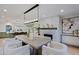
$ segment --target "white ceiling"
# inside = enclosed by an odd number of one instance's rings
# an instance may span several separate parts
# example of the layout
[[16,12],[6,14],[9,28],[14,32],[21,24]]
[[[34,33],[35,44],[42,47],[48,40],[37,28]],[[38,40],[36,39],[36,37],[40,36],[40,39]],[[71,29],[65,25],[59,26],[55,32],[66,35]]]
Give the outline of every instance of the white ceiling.
[[[41,18],[44,17],[54,16],[61,15],[68,16],[79,15],[79,4],[42,4],[41,6],[40,4],[39,11],[39,15]],[[3,16],[12,18],[16,19],[14,18],[21,18],[19,17],[23,16],[23,12],[27,10],[33,6],[35,4],[0,4],[0,16]],[[3,12],[3,9],[7,9],[7,12]],[[62,14],[60,11],[62,8],[64,11]],[[31,17],[32,17],[32,16],[31,15]]]
[[[44,17],[55,16],[59,15],[70,16],[74,16],[79,15],[79,4],[51,4],[53,5],[49,4],[45,4],[47,5],[40,5],[40,17]],[[62,14],[60,11],[62,8],[64,11]]]
[[[3,16],[13,18],[21,17],[25,11],[32,7],[34,5],[32,4],[0,4],[0,16]],[[3,12],[3,9],[7,9],[7,12]]]

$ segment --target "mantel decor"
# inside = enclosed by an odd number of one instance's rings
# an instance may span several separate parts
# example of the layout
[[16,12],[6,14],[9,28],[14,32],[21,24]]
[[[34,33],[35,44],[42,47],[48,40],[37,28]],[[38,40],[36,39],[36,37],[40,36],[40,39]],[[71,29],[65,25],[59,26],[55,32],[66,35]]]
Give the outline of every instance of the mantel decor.
[[40,35],[40,30],[57,30],[57,28],[55,27],[53,28],[37,28],[38,30],[38,35]]

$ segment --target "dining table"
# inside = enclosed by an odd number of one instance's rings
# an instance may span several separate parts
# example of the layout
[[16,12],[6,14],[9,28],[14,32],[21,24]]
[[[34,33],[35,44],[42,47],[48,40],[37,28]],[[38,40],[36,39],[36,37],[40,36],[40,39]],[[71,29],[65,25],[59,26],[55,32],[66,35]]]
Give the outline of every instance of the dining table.
[[42,46],[47,44],[47,43],[51,42],[51,38],[47,37],[43,37],[39,36],[40,37],[35,37],[31,39],[31,38],[24,39],[23,42],[30,45],[33,49],[33,54],[37,54],[35,55],[42,54],[39,52],[42,52]]

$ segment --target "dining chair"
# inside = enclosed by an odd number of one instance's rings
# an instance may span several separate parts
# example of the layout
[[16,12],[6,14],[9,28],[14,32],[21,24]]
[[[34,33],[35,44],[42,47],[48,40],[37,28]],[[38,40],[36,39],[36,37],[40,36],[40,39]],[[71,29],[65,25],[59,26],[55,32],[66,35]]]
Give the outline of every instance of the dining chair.
[[22,46],[14,48],[6,47],[4,50],[4,55],[30,55],[30,45],[27,44],[27,45]]
[[42,55],[67,55],[68,54],[68,50],[66,45],[58,42],[52,41],[51,42],[51,43],[46,46],[44,44],[42,47]]
[[18,40],[15,40],[14,38],[12,39],[6,39],[4,42],[4,47],[16,48],[17,47],[22,46],[22,41]]
[[3,47],[0,47],[0,55],[3,55]]

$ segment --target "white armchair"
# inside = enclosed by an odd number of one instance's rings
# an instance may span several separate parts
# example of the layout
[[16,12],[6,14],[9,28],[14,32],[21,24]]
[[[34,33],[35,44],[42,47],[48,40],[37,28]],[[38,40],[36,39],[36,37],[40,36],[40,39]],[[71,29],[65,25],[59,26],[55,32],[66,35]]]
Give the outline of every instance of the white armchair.
[[24,45],[26,46],[21,46],[17,48],[5,48],[4,51],[4,55],[30,55],[30,46],[28,45]]
[[43,45],[45,46],[42,47],[42,55],[67,55],[68,54],[67,47],[67,46],[61,43],[56,42],[52,41],[51,42],[48,46]]

